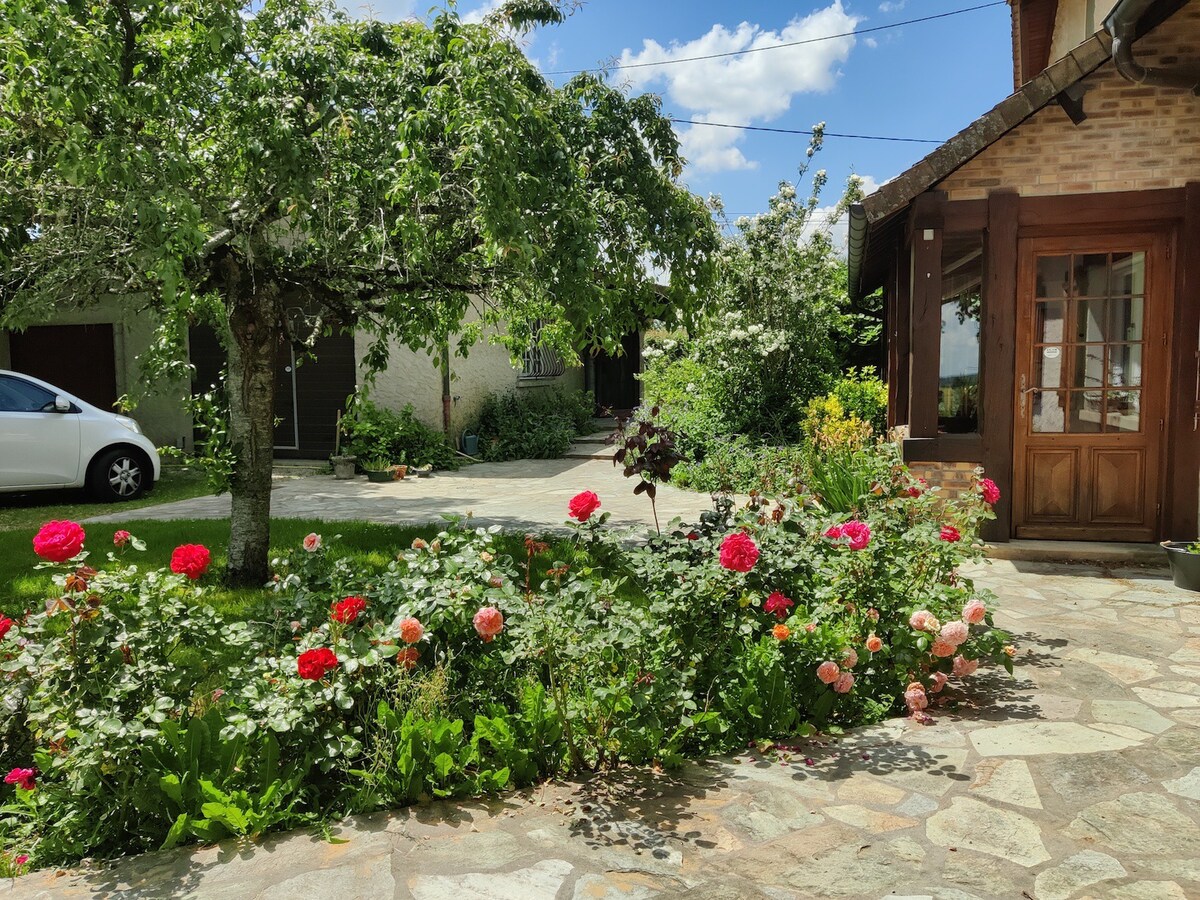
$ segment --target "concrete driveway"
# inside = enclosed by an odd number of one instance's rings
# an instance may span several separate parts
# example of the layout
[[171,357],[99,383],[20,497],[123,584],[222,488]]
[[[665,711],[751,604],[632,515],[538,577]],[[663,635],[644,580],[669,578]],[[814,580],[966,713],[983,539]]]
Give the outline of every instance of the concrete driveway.
[[[570,498],[582,490],[594,490],[602,500],[601,510],[613,513],[612,526],[654,526],[649,499],[633,495],[634,480],[624,478],[621,470],[606,460],[557,459],[474,464],[453,472],[374,485],[363,477],[341,482],[328,475],[277,479],[272,495],[272,516],[279,518],[309,518],[325,520],[356,520],[397,524],[415,524],[441,520],[445,514],[471,514],[477,522],[521,530],[542,530],[563,526]],[[231,513],[228,495],[178,501],[127,512],[116,511],[88,522],[187,519],[227,519]],[[708,495],[661,487],[657,499],[659,519],[664,526],[676,515],[692,522],[712,504]]]

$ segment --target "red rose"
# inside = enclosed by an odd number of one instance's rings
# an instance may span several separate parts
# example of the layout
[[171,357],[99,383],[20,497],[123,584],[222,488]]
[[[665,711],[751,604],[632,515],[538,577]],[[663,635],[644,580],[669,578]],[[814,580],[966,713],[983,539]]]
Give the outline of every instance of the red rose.
[[418,662],[420,657],[420,652],[416,649],[412,647],[402,648],[397,654],[395,661],[406,669],[414,669]]
[[13,620],[0,613],[0,640],[3,640],[14,624]]
[[722,567],[739,572],[749,572],[755,566],[760,554],[758,547],[750,536],[741,532],[736,532],[729,535],[723,540],[719,552],[719,560]]
[[871,530],[867,524],[856,520],[852,520],[841,525],[842,537],[848,539],[851,550],[861,550],[867,547],[871,539]]
[[333,605],[331,612],[331,621],[343,624],[350,624],[356,621],[359,616],[366,608],[366,602],[364,598],[357,596],[351,596],[345,598]]
[[176,547],[172,554],[170,565],[171,571],[178,574],[185,574],[190,580],[197,580],[206,572],[211,562],[211,555],[209,550],[202,545],[186,544]]
[[999,489],[995,482],[988,478],[982,478],[978,483],[979,489],[986,503],[993,506],[1000,498],[1001,494]]
[[131,533],[125,530],[118,530],[114,532],[113,539],[114,546],[123,547],[131,540]]
[[961,535],[959,531],[956,527],[949,525],[944,525],[940,531],[940,540],[947,542],[957,542],[961,539]]
[[582,523],[587,521],[602,504],[599,498],[593,491],[583,491],[571,499],[568,506],[569,515]]
[[789,610],[794,605],[794,601],[788,598],[780,592],[772,592],[764,605],[764,611],[775,616],[780,619],[786,618]]
[[338,667],[339,661],[331,649],[322,647],[308,650],[300,654],[297,660],[298,672],[301,678],[314,681],[319,681],[329,672]]
[[842,539],[843,535],[843,527],[840,525],[832,525],[823,534],[824,537],[834,540]]
[[50,521],[43,525],[33,540],[34,551],[39,557],[57,563],[61,563],[73,558],[82,551],[85,538],[85,533],[81,526],[71,521]]

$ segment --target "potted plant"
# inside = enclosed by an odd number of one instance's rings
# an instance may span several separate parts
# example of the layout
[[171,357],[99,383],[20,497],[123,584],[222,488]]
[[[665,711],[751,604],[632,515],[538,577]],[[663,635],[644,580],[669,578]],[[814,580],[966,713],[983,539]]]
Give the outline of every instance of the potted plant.
[[362,465],[369,482],[378,483],[389,482],[396,479],[390,459],[380,456],[365,459]]
[[394,480],[404,480],[408,471],[405,454],[402,451],[399,456],[399,461],[390,467]]
[[1172,579],[1175,586],[1189,591],[1200,591],[1200,542],[1179,542],[1165,541],[1160,544],[1166,550],[1172,574]]
[[342,455],[340,445],[343,429],[343,419],[340,410],[336,421],[335,436],[335,450],[330,459],[334,472],[335,480],[349,480],[355,478],[357,458],[354,454]]

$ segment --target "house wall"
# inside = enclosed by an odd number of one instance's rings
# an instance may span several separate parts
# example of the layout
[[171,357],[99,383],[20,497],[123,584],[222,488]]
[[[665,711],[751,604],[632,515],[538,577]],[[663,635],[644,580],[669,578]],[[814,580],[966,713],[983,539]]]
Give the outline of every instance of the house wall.
[[[1085,80],[1084,108],[1088,118],[1077,127],[1057,105],[1047,106],[937,185],[952,200],[985,199],[991,189],[1003,187],[1030,196],[1159,189],[1183,186],[1200,174],[1200,101],[1189,92],[1134,85],[1122,78],[1110,61]],[[1200,58],[1200,3],[1191,3],[1135,44],[1135,57],[1147,66],[1170,66]]]
[[[484,341],[472,348],[467,358],[451,355],[451,432],[456,440],[473,419],[489,394],[551,387],[566,390],[582,390],[584,385],[582,368],[568,368],[563,376],[545,379],[522,379],[506,348],[487,342],[486,332]],[[378,374],[369,391],[370,400],[383,407],[398,410],[411,403],[417,417],[430,426],[440,430],[443,424],[442,375],[437,358],[422,351],[413,351],[391,341],[388,367]],[[355,334],[356,354],[361,361],[373,337],[363,331]],[[364,382],[366,370],[360,367],[358,381],[360,388]]]
[[[138,402],[132,413],[149,439],[159,446],[184,446],[190,449],[192,440],[192,422],[181,401],[187,387],[181,384],[155,386],[154,392],[142,394],[145,383],[137,355],[151,343],[157,323],[153,317],[137,310],[135,304],[112,299],[100,302],[86,309],[71,311],[54,317],[53,321],[40,324],[70,325],[89,324],[113,324],[117,396],[128,394]],[[8,333],[0,331],[0,368],[8,368],[10,363]],[[63,348],[64,356],[69,355],[70,348]]]
[[1049,62],[1053,62],[1065,56],[1068,52],[1101,29],[1105,18],[1115,5],[1114,0],[1059,0],[1051,44]]
[[906,463],[912,475],[926,480],[930,486],[940,488],[944,499],[956,499],[971,490],[976,474],[976,464],[972,462],[933,462],[913,461]]

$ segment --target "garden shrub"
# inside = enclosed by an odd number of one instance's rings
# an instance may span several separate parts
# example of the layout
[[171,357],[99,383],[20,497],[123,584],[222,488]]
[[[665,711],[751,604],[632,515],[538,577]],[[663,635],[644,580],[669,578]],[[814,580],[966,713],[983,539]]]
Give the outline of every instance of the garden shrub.
[[508,393],[494,393],[487,397],[470,429],[479,436],[479,454],[486,461],[506,461],[520,459],[545,459],[562,457],[576,437],[590,432],[595,407],[592,394],[580,391],[548,390],[527,388]]
[[878,377],[873,366],[860,369],[851,368],[836,380],[829,395],[838,400],[845,412],[870,425],[874,433],[880,437],[887,431],[887,415],[888,393],[886,384]]
[[56,522],[46,527],[61,539],[37,544],[53,571],[56,597],[45,610],[0,616],[0,667],[12,709],[0,756],[9,775],[0,787],[0,858],[11,872],[20,858],[43,865],[299,825],[432,797],[459,797],[492,792],[544,778],[632,764],[675,765],[685,758],[870,722],[902,709],[923,720],[984,661],[1012,664],[1006,636],[991,627],[994,598],[960,573],[958,565],[981,554],[977,533],[998,494],[985,478],[959,499],[944,503],[896,462],[894,448],[867,444],[859,450],[880,478],[842,514],[806,493],[735,509],[726,501],[694,525],[676,521],[642,545],[612,528],[591,495],[572,502],[573,539],[555,556],[532,536],[517,555],[502,550],[498,530],[452,525],[371,570],[335,557],[315,534],[287,558],[275,560],[267,615],[230,622],[206,606],[208,553],[195,545],[175,551],[170,570],[142,570],[136,563],[137,540],[118,532],[106,562],[95,565],[83,550],[83,532]]
[[426,425],[417,418],[411,403],[398,412],[377,406],[369,401],[357,400],[348,415],[342,420],[343,438],[342,449],[345,454],[357,456],[360,462],[370,459],[386,460],[392,464],[404,463],[414,466],[432,465],[436,470],[457,468],[457,457],[442,433]]

